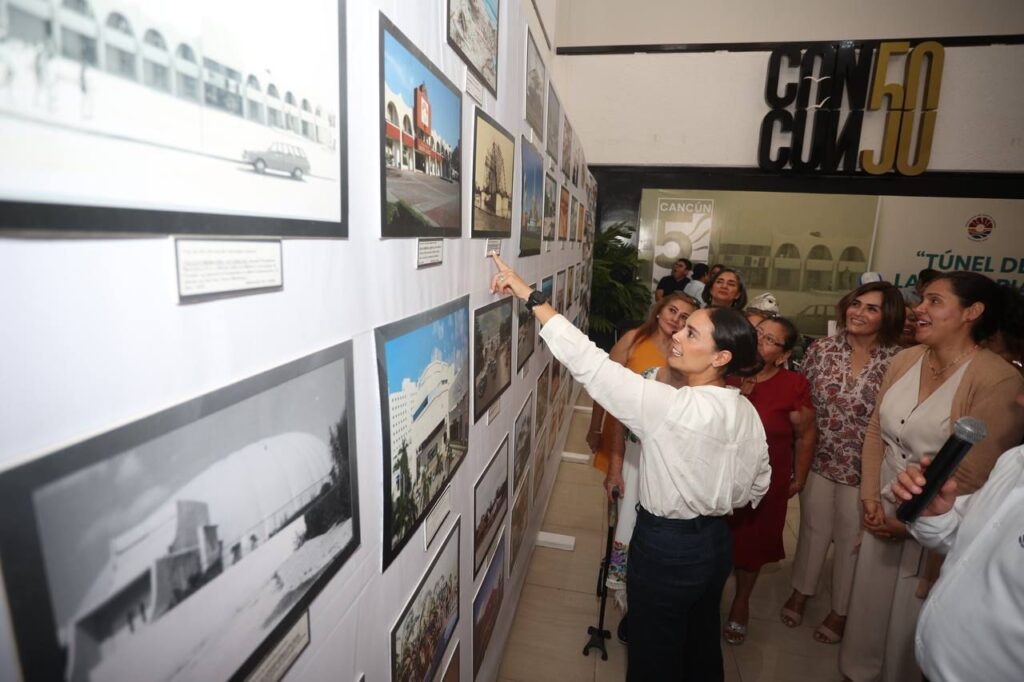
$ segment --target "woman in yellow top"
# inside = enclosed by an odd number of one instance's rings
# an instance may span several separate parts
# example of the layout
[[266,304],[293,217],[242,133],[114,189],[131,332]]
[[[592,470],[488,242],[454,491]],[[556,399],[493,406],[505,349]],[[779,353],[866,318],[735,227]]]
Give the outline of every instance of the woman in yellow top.
[[[665,296],[653,306],[647,319],[642,325],[625,333],[612,348],[609,354],[611,359],[639,374],[650,367],[663,367],[666,363],[672,341],[672,336],[682,328],[689,314],[700,306],[692,298],[680,292],[675,292]],[[612,439],[622,439],[623,431],[610,428],[610,417],[600,405],[594,402],[591,422],[586,441],[595,455],[593,465],[607,474],[610,454],[616,446],[621,453],[621,442],[617,443]]]

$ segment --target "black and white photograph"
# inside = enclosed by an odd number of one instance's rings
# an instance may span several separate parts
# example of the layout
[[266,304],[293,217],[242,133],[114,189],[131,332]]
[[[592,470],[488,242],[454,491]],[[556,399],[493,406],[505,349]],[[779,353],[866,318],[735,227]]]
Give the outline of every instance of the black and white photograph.
[[473,608],[474,621],[473,634],[474,666],[474,680],[478,674],[489,644],[500,611],[504,596],[505,576],[506,535],[503,533],[492,556],[482,583],[474,599]]
[[510,558],[509,571],[510,575],[515,568],[520,550],[522,546],[529,520],[529,493],[524,486],[518,493],[512,507],[510,537]]
[[573,130],[571,125],[567,116],[563,112],[563,121],[561,137],[561,149],[560,168],[564,176],[564,181],[568,182],[570,177],[573,145]]
[[474,390],[474,422],[478,421],[511,384],[512,370],[512,298],[508,297],[474,310],[474,350],[473,354]]
[[141,670],[147,680],[225,680],[250,672],[296,621],[360,543],[359,531],[351,341],[294,361],[0,473],[0,555],[19,559],[5,568],[4,577],[24,680],[139,680]]
[[519,488],[529,464],[529,458],[532,451],[533,407],[533,395],[531,392],[527,397],[516,419],[514,428],[513,471],[512,485],[513,491]]
[[555,227],[557,216],[558,186],[555,178],[549,174],[545,174],[544,189],[544,207],[542,227],[543,237],[543,241],[553,241],[555,238]]
[[462,94],[460,90],[404,35],[381,13],[379,42],[380,58],[382,237],[461,237],[461,157]]
[[546,69],[538,48],[533,38],[532,32],[527,29],[527,36],[525,94],[525,117],[527,122],[533,130],[538,142],[544,138],[545,130],[545,98],[547,86]]
[[536,401],[535,420],[535,432],[539,433],[544,426],[547,415],[549,390],[550,390],[550,374],[551,364],[547,363],[539,374],[536,383],[535,397]]
[[461,519],[457,519],[451,531],[427,570],[391,631],[391,682],[418,682],[434,680],[444,660],[444,655],[453,636],[459,619],[460,572],[459,568]]
[[548,95],[546,115],[546,150],[557,166],[559,157],[561,110],[560,102],[554,89],[553,85],[549,80],[548,89]]
[[520,143],[522,172],[521,194],[520,257],[538,255],[541,249],[544,191],[543,184],[545,175],[542,156],[523,136]]
[[498,122],[481,109],[477,107],[474,126],[473,204],[471,227],[471,237],[510,237],[512,232],[512,222],[515,140]]
[[375,330],[384,444],[384,472],[383,568],[387,568],[421,523],[465,457],[469,436],[469,391],[468,295],[448,303]]
[[516,300],[517,334],[517,347],[516,352],[517,372],[521,371],[533,353],[535,348],[537,332],[535,319],[532,312],[527,309],[524,300]]
[[508,508],[509,439],[506,435],[474,486],[474,513],[475,517],[474,536],[474,577],[478,573],[493,543],[501,528]]
[[500,0],[448,0],[447,40],[450,45],[466,64],[470,72],[497,98],[498,68],[499,20]]
[[96,4],[87,0],[36,0],[29,2],[0,2],[0,150],[0,228],[108,233],[182,233],[342,237],[348,236],[345,0],[296,0],[285,13],[272,4],[227,0],[205,3],[168,3],[155,0],[118,0]]

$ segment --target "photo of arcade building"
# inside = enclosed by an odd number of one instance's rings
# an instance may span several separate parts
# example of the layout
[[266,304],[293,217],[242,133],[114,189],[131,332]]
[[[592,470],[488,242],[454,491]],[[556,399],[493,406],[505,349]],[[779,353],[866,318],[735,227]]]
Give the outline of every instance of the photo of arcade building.
[[385,163],[390,168],[414,171],[456,182],[459,176],[458,170],[453,164],[453,149],[450,143],[443,139],[431,126],[431,106],[426,84],[420,84],[413,93],[414,106],[410,107],[402,96],[396,93],[385,82]]
[[58,57],[131,81],[143,87],[303,138],[333,150],[338,142],[338,120],[334,112],[289,89],[286,83],[270,78],[272,64],[241,64],[242,57],[234,54],[229,35],[212,42],[209,37],[181,31],[175,26],[156,26],[137,3],[131,9],[103,0],[3,0],[0,4],[0,26],[6,26],[6,44],[0,43],[0,51],[47,50],[50,57]]
[[176,607],[203,589],[216,590],[218,576],[230,573],[234,582],[253,582],[245,560],[312,507],[334,480],[333,461],[327,444],[310,434],[293,432],[268,437],[235,451],[196,475],[141,521],[110,539],[108,560],[96,576],[70,620],[63,625],[60,635],[67,652],[67,680],[92,680],[92,674],[105,667],[117,668],[118,653],[128,651],[127,640],[173,614]]

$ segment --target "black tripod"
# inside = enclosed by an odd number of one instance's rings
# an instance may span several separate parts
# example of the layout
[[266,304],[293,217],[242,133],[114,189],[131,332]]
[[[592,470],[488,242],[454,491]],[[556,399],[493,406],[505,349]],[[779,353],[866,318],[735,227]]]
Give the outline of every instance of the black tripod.
[[590,649],[595,648],[600,649],[602,661],[608,659],[607,650],[605,641],[611,638],[611,631],[604,629],[605,612],[608,590],[606,582],[609,570],[615,530],[617,523],[617,502],[621,492],[615,486],[612,490],[612,500],[608,505],[608,525],[605,556],[600,568],[598,576],[597,593],[600,598],[599,620],[597,627],[588,627],[589,640],[583,649],[583,655],[588,656]]

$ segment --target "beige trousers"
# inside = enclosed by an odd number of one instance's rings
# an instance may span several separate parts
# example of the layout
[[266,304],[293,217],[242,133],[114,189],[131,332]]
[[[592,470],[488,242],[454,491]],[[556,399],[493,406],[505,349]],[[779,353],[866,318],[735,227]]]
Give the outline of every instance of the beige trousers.
[[858,487],[839,484],[811,471],[800,497],[800,523],[798,541],[793,564],[792,587],[803,595],[815,595],[828,547],[834,542],[831,595],[831,609],[843,617],[847,614],[857,558],[857,547],[861,531],[861,509]]
[[[839,653],[839,668],[844,677],[856,682],[904,682],[920,680],[922,675],[914,656],[916,626],[923,600],[916,595],[924,552],[920,545],[911,538],[900,541],[881,540],[865,531],[860,547],[845,630]],[[886,516],[895,515],[895,507],[883,500]]]

